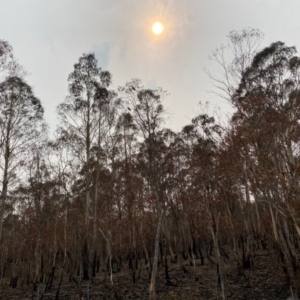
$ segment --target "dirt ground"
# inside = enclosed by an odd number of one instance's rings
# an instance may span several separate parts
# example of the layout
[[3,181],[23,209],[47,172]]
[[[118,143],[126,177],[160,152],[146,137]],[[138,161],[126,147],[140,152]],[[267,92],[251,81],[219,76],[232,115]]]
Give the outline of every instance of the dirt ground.
[[[237,266],[231,261],[224,262],[225,284],[226,299],[242,300],[286,300],[290,295],[289,286],[284,286],[279,283],[281,270],[276,262],[266,253],[260,253],[255,257],[253,266],[249,269],[243,271],[244,274],[238,275]],[[184,273],[179,264],[169,264],[169,270],[170,280],[168,283],[164,275],[164,268],[160,265],[156,284],[157,300],[180,299],[221,299],[221,291],[219,286],[217,295],[217,269],[216,264],[211,264],[200,265],[200,261],[196,260],[196,275],[195,277],[194,267],[190,265],[188,261],[183,261],[189,273]],[[95,283],[82,282],[81,287],[83,296],[82,300],[127,299],[148,299],[149,274],[143,264],[141,271],[141,276],[134,285],[131,280],[130,274],[128,269],[124,268],[121,272],[113,274],[113,286],[108,279],[103,285],[103,273],[100,278],[96,278]],[[41,285],[38,291],[33,291],[32,286],[16,289],[12,289],[6,284],[1,291],[0,295],[0,299],[42,299],[46,300],[55,299],[58,283],[55,282],[51,290],[43,295],[43,288]],[[70,300],[80,299],[73,283],[64,281],[60,290],[59,299]]]

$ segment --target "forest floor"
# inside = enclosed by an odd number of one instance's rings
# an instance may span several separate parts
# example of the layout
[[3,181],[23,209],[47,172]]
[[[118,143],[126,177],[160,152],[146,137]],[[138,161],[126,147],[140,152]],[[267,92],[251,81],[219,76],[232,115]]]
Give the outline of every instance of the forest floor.
[[[289,286],[280,286],[279,281],[281,271],[278,265],[270,255],[265,252],[261,252],[255,257],[253,266],[249,269],[243,271],[244,275],[238,275],[236,264],[231,261],[224,261],[225,289],[226,299],[242,300],[286,300],[290,295]],[[222,299],[220,286],[217,293],[217,269],[216,264],[209,263],[209,264],[200,265],[200,260],[196,260],[196,275],[193,268],[187,260],[183,262],[189,273],[184,273],[179,264],[169,264],[169,270],[170,282],[165,279],[164,267],[160,266],[158,269],[158,274],[156,284],[157,300],[180,299],[186,299],[190,300],[197,299]],[[123,268],[121,272],[113,274],[113,286],[110,282],[110,278],[106,278],[106,284],[102,283],[103,278],[97,279],[99,283],[90,283],[83,281],[81,285],[82,295],[82,300],[129,299],[148,299],[149,274],[143,263],[141,270],[141,276],[137,281],[135,285],[132,282],[130,274],[126,263],[126,268]],[[55,299],[58,283],[56,281],[50,292],[45,293],[42,297],[42,287],[37,291],[33,291],[32,286],[14,289],[10,288],[7,283],[0,292],[0,299],[12,299],[34,300],[38,299],[49,300]],[[74,284],[63,280],[58,299],[71,300],[80,300]],[[171,287],[171,283],[175,285]]]

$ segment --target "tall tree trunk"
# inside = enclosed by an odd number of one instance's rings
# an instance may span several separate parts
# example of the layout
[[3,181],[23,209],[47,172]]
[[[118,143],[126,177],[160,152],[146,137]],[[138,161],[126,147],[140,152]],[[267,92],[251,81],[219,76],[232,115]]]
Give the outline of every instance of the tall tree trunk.
[[12,120],[10,115],[9,121],[8,128],[7,128],[5,145],[4,164],[3,176],[2,185],[2,190],[0,196],[1,205],[0,218],[0,243],[2,239],[3,224],[3,221],[5,209],[5,202],[7,197],[8,187],[8,170],[10,155],[10,128]]
[[156,278],[157,269],[159,254],[159,246],[160,234],[162,225],[163,215],[163,209],[161,203],[159,203],[158,210],[159,216],[158,220],[156,236],[155,241],[155,248],[153,264],[152,272],[151,277],[151,281],[149,291],[149,300],[155,300],[156,298],[155,288]]
[[225,288],[223,270],[223,262],[220,249],[219,240],[219,225],[218,227],[219,219],[219,214],[216,219],[212,212],[211,214],[212,218],[212,220],[211,231],[215,246],[217,256],[218,264],[218,276],[221,286],[222,295],[222,299],[225,300]]

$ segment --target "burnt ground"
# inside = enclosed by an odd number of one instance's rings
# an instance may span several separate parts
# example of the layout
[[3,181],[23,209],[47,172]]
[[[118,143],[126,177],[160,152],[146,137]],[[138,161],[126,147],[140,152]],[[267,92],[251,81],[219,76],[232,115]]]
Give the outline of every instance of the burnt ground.
[[[225,261],[224,266],[226,299],[245,300],[285,300],[290,296],[289,291],[289,286],[284,286],[278,282],[282,279],[281,270],[275,258],[268,254],[261,252],[255,257],[253,266],[238,275],[236,264],[231,261]],[[190,265],[188,261],[183,261],[188,273],[184,273],[179,264],[169,264],[170,283],[165,278],[163,266],[159,266],[156,287],[157,295],[157,299],[166,300],[170,299],[221,299],[221,292],[219,287],[218,292],[218,298],[216,293],[217,279],[217,269],[216,264],[211,264],[200,265],[200,261],[196,259],[196,277],[195,279],[194,267]],[[141,270],[141,276],[135,285],[132,282],[128,268],[123,268],[121,272],[113,274],[113,286],[108,277],[104,285],[102,273],[100,278],[95,278],[94,283],[82,282],[81,287],[83,299],[97,300],[104,299],[148,299],[149,274],[143,263]],[[41,285],[38,291],[33,291],[32,286],[26,286],[22,288],[13,289],[9,287],[7,282],[2,289],[0,295],[0,299],[38,299],[39,292],[39,299],[49,300],[55,299],[58,283],[56,281],[51,290],[43,295],[42,294],[43,287]],[[59,299],[79,299],[75,284],[64,279],[60,290]],[[172,284],[176,286],[169,286]]]

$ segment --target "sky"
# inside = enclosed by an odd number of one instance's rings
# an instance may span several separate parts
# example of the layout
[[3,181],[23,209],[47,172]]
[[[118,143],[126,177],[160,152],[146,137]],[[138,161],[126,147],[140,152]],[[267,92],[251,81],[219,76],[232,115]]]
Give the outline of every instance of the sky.
[[[114,90],[134,78],[140,78],[146,88],[162,87],[169,95],[164,100],[164,104],[169,114],[167,126],[177,131],[190,122],[192,118],[201,112],[198,102],[207,103],[212,110],[219,106],[221,114],[227,114],[232,111],[226,101],[212,93],[214,88],[204,69],[215,69],[208,57],[216,47],[226,43],[226,37],[232,29],[239,31],[249,27],[260,29],[265,35],[262,47],[279,40],[284,42],[289,46],[295,46],[300,49],[299,33],[300,29],[300,0],[0,0],[0,39],[6,40],[12,45],[16,57],[29,73],[27,80],[34,89],[35,94],[42,102],[45,109],[45,118],[53,133],[58,123],[56,113],[56,106],[63,101],[68,94],[68,75],[73,71],[73,66],[82,54],[94,52],[101,68],[112,72]],[[161,21],[166,29],[162,35],[156,37],[151,31],[151,25],[156,21]]]

